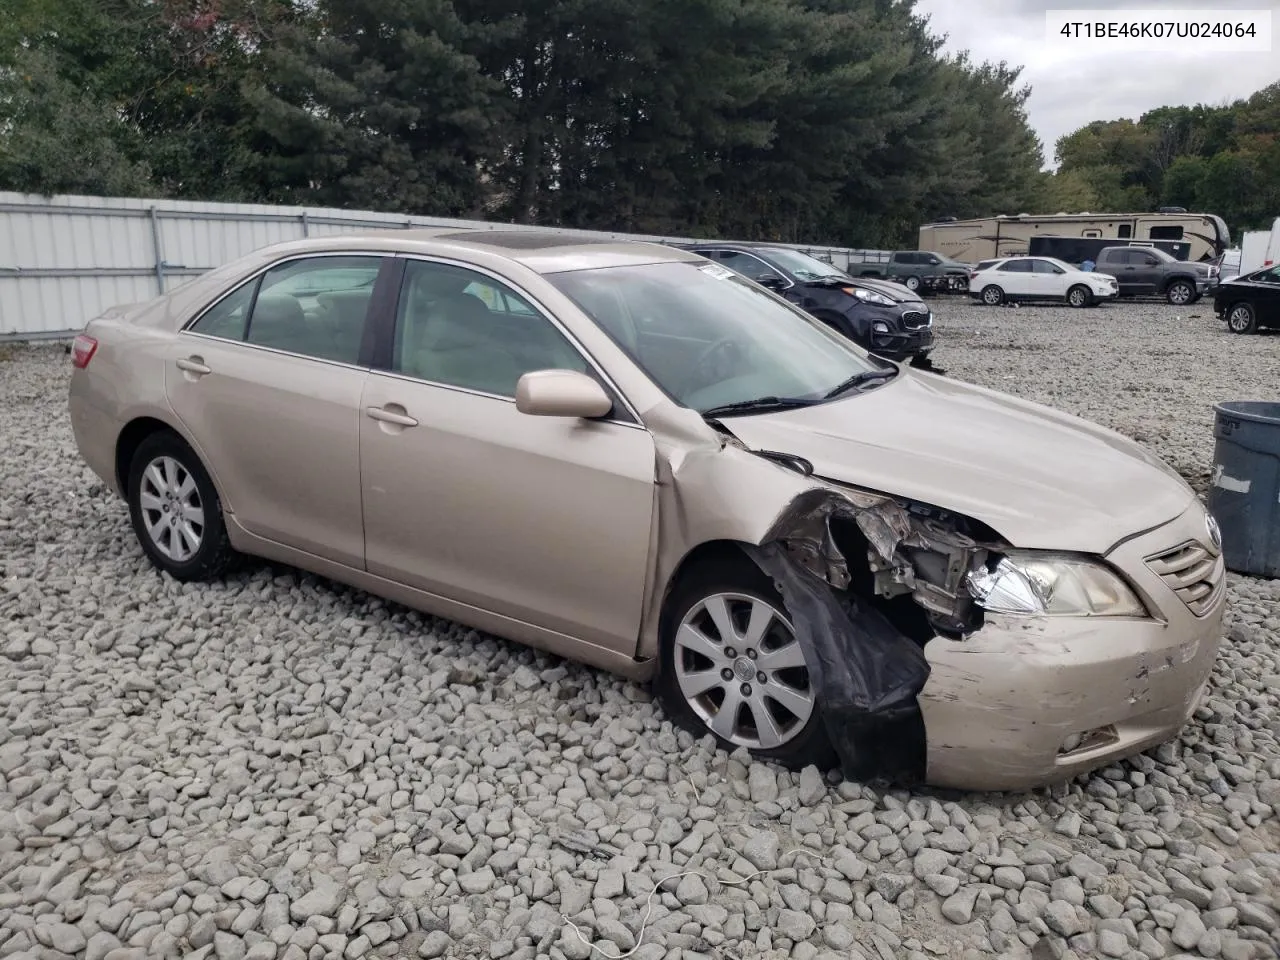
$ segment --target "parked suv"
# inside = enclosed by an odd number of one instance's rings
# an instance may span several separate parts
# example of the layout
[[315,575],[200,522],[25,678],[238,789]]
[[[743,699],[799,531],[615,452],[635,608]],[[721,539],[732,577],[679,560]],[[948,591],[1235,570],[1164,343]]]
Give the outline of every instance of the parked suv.
[[1095,270],[1116,277],[1121,297],[1160,295],[1171,304],[1180,306],[1193,303],[1212,289],[1216,281],[1216,267],[1209,264],[1180,261],[1160,249],[1129,246],[1112,246],[1099,250]]
[[725,242],[688,245],[689,249],[764,285],[811,313],[865,349],[894,360],[910,360],[913,366],[930,367],[929,355],[934,345],[933,314],[918,294],[896,283],[868,278],[854,278],[832,265],[788,247]]

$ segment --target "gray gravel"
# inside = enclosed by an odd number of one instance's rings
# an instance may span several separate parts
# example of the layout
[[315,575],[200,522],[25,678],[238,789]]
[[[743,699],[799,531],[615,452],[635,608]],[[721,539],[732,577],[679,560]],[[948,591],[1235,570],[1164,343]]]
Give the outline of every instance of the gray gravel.
[[[0,957],[309,959],[371,956],[581,958],[629,952],[639,960],[770,958],[1172,957],[1275,958],[1280,925],[1280,583],[1232,577],[1228,634],[1211,697],[1178,741],[1064,787],[1020,796],[885,792],[718,753],[670,727],[642,688],[287,570],[253,565],[218,585],[183,587],[156,574],[135,544],[124,509],[77,460],[64,411],[68,361],[58,347],[11,350],[0,374]],[[1136,436],[1203,487],[1211,455],[1212,401],[1276,395],[1280,337],[1229,337],[1203,307],[986,308],[941,300],[938,364],[953,375],[1054,404]]]

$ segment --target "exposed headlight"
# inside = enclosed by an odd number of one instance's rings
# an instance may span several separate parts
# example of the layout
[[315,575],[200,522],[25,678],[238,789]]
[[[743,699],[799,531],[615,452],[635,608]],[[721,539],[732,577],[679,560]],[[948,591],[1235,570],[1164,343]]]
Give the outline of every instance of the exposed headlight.
[[870,290],[860,288],[848,287],[844,287],[844,292],[866,303],[883,306],[893,306],[895,301],[884,295]]
[[1051,554],[1011,553],[1001,559],[993,571],[982,569],[970,573],[966,582],[980,607],[992,612],[1015,615],[1142,617],[1148,613],[1139,599],[1117,574],[1099,562],[1083,558]]

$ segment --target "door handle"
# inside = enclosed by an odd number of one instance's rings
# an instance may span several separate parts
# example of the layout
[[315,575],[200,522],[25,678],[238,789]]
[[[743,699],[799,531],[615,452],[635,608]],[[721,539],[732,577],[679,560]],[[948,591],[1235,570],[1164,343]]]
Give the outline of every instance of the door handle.
[[211,373],[211,368],[204,363],[202,358],[198,356],[193,356],[185,358],[179,358],[176,362],[176,366],[183,371],[193,374],[202,376]]
[[405,413],[401,412],[404,408],[397,405],[390,405],[383,407],[377,407],[371,406],[366,408],[366,414],[372,419],[382,422],[397,425],[403,427],[413,427],[418,425],[419,421]]

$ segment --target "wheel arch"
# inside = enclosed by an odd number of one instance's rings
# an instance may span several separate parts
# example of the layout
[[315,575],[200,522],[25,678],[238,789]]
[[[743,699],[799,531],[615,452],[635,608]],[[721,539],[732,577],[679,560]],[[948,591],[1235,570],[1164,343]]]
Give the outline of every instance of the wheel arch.
[[114,474],[118,489],[127,501],[129,472],[133,457],[141,444],[149,437],[160,432],[171,432],[181,439],[192,451],[199,460],[214,487],[226,515],[231,516],[233,512],[216,471],[200,449],[199,445],[177,424],[148,412],[133,417],[123,427],[116,439],[113,466]]

